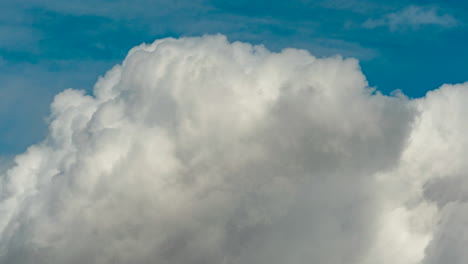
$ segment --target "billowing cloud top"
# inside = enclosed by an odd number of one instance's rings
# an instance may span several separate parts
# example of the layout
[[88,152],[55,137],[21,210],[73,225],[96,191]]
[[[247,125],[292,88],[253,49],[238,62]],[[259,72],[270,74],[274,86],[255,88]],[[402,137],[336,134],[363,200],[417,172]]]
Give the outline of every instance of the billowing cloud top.
[[15,164],[1,175],[0,194],[0,263],[10,264],[83,263],[182,263],[227,264],[342,263],[383,264],[438,263],[465,263],[468,258],[464,250],[468,235],[463,223],[468,220],[467,141],[468,85],[447,85],[418,100],[409,100],[402,95],[387,97],[369,88],[356,60],[337,57],[319,59],[302,50],[287,49],[275,54],[262,47],[236,42],[231,44],[222,36],[206,36],[199,38],[164,39],[132,49],[122,64],[116,66],[97,82],[92,96],[76,90],[67,90],[58,95],[52,105],[49,134],[46,139],[15,158]]

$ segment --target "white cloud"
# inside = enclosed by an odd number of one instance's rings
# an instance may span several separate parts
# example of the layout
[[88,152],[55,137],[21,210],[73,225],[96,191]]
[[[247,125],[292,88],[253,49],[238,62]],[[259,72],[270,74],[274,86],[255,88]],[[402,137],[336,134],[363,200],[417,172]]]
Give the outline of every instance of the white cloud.
[[418,29],[419,27],[427,25],[433,25],[447,28],[456,27],[459,23],[452,15],[448,14],[440,14],[436,8],[430,7],[423,7],[411,5],[403,9],[403,10],[385,15],[383,18],[377,19],[369,19],[362,24],[366,28],[389,27],[390,31],[394,31],[406,28]]
[[383,96],[369,88],[356,60],[337,57],[318,59],[302,50],[287,49],[275,54],[262,47],[241,43],[228,43],[224,36],[207,36],[199,38],[164,39],[132,49],[123,63],[116,66],[97,82],[92,96],[76,90],[67,90],[57,96],[53,104],[49,135],[46,139],[15,158],[15,164],[0,178],[0,263],[6,263],[258,263],[433,263],[450,253],[441,233],[452,225],[438,226],[438,219],[459,223],[445,206],[447,199],[457,199],[463,206],[463,196],[446,196],[450,191],[438,179],[463,175],[468,141],[463,137],[468,128],[467,116],[468,85],[446,86],[424,98],[412,101],[405,98]]

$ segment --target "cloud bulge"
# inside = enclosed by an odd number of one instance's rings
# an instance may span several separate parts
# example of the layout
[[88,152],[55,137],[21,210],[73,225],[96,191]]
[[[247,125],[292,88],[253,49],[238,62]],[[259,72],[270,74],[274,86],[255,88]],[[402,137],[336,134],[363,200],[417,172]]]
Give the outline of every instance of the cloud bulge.
[[[467,207],[465,197],[466,147],[468,84],[446,85],[422,98],[409,101],[404,95],[385,96],[369,87],[356,59],[339,57],[317,58],[303,50],[289,49],[276,53],[259,46],[238,42],[231,43],[222,35],[193,38],[163,39],[133,48],[124,61],[107,72],[96,84],[92,96],[78,90],[67,90],[57,95],[51,107],[49,133],[45,139],[14,159],[15,164],[2,172],[0,187],[0,263],[227,263],[391,263],[395,264],[461,262],[467,257],[461,248],[466,238],[463,226],[463,217]],[[456,182],[459,196],[450,191]]]

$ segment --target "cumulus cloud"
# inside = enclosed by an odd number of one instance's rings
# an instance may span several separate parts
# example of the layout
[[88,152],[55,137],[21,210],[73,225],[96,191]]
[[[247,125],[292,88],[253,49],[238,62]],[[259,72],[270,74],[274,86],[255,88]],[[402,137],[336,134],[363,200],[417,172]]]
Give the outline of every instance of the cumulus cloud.
[[[304,50],[288,49],[276,54],[262,47],[239,42],[229,43],[223,35],[195,38],[165,39],[133,48],[121,65],[116,66],[97,82],[92,96],[78,90],[67,90],[57,95],[52,105],[49,132],[46,139],[15,158],[13,166],[3,172],[0,185],[0,263],[103,263],[258,263],[389,263],[396,264],[456,262],[465,258],[461,246],[466,236],[449,239],[443,234],[463,234],[463,211],[466,206],[464,183],[466,147],[468,85],[445,86],[422,99],[410,100],[401,95],[389,97],[369,88],[356,60],[336,57],[318,59]],[[453,182],[458,183],[458,194],[449,194]]]
[[392,13],[388,14],[383,17],[379,19],[369,19],[363,23],[363,27],[372,29],[379,27],[389,27],[390,31],[395,31],[406,28],[418,29],[419,27],[427,25],[433,25],[442,27],[447,28],[455,27],[459,22],[452,15],[448,14],[440,14],[436,8],[430,7],[423,7],[411,5],[397,12]]

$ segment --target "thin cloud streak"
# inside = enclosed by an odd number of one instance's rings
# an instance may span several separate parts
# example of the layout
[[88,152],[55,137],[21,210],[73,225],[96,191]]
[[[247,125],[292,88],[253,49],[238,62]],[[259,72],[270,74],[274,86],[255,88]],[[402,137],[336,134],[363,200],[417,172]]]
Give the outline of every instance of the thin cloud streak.
[[392,31],[402,30],[406,28],[410,28],[414,30],[418,29],[423,26],[433,25],[445,28],[450,28],[458,26],[459,22],[456,18],[449,14],[440,14],[436,8],[432,7],[423,7],[411,5],[400,11],[388,14],[379,19],[370,19],[364,22],[362,26],[371,29],[379,27],[388,27]]

